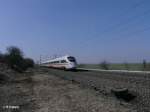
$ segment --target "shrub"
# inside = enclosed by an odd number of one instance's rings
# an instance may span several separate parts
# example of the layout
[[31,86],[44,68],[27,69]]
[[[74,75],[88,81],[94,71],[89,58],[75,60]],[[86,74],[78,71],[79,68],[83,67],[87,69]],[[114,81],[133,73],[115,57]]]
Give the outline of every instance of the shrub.
[[3,63],[4,61],[4,54],[0,53],[0,63]]
[[4,63],[5,64],[9,66],[7,67],[11,67],[10,68],[15,70],[19,72],[22,72],[26,70],[31,67],[34,67],[34,61],[32,59],[28,58],[24,58],[23,53],[18,47],[12,46],[7,48],[7,52],[4,54],[0,53],[0,63]]
[[21,71],[25,70],[24,66],[23,65],[23,53],[19,48],[12,46],[7,48],[7,52],[5,56],[5,59],[8,65],[13,69],[18,70],[16,71]]
[[103,69],[108,70],[109,68],[109,64],[105,61],[104,61],[100,63],[100,67]]
[[29,58],[25,58],[24,61],[26,65],[27,68],[31,68],[34,67],[34,61],[33,60]]
[[5,54],[5,58],[6,62],[8,65],[9,66],[13,69],[19,72],[23,72],[23,71],[27,70],[27,68],[35,66],[34,65],[34,64],[33,60],[28,58],[26,59],[24,59],[23,54],[23,53],[19,48],[12,46],[7,48],[7,53]]

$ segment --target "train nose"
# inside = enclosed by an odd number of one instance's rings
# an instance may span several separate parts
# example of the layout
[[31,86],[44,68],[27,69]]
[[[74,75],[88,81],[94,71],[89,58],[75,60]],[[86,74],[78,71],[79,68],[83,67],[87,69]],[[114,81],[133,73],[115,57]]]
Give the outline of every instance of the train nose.
[[73,68],[77,66],[77,64],[75,63],[70,63]]

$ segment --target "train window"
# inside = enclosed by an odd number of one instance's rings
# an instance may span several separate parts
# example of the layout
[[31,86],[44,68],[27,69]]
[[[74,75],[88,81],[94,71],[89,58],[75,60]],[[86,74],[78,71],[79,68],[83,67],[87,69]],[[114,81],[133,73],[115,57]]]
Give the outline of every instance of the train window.
[[65,60],[61,60],[61,63],[67,63],[67,61]]
[[75,58],[70,56],[69,58],[68,56],[68,60],[72,62],[76,62]]
[[55,61],[52,63],[59,63],[59,61]]

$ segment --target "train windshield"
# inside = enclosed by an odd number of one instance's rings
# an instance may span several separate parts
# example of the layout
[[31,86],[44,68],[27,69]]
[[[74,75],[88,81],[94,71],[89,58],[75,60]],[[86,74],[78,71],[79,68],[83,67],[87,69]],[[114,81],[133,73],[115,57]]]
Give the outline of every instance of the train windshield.
[[73,57],[68,57],[68,60],[71,62],[76,62],[75,58]]

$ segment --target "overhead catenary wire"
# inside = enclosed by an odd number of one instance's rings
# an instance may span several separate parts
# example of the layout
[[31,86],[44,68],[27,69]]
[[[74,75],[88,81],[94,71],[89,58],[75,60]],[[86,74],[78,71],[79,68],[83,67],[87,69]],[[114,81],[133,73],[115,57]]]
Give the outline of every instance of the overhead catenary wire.
[[[123,21],[121,21],[116,24],[115,24],[110,27],[108,27],[99,34],[101,35],[96,36],[93,38],[89,38],[87,42],[86,40],[86,43],[92,39],[94,39],[94,40],[99,38],[100,37],[105,37],[103,35],[107,33],[110,33],[116,30],[117,29],[121,28],[119,27],[123,27],[123,26],[133,22],[134,21],[149,14],[150,14],[150,10],[147,10],[145,11],[141,14],[139,14],[139,13],[133,16],[130,16],[130,17]],[[139,2],[134,4],[135,5],[131,5],[133,6],[124,12],[120,14],[122,15],[120,16],[124,16],[125,14],[130,12],[130,11],[139,7],[142,5],[144,5],[144,2],[145,4],[147,0],[143,0]]]
[[[127,19],[126,21],[122,22],[119,23],[110,28],[109,28],[102,33],[108,33],[112,32],[116,29],[118,29],[118,28],[128,24],[131,22],[137,20],[135,19],[140,19],[137,17],[142,17],[148,14],[150,14],[150,10],[148,10],[144,12],[140,15],[136,15],[132,17]],[[101,33],[101,35],[102,35],[102,34]]]
[[[110,32],[114,30],[124,24],[126,24],[133,21],[134,19],[140,16],[142,15],[137,15],[139,14],[136,15],[132,17],[129,17],[127,20],[118,22],[117,24],[114,24],[110,27],[108,27],[101,32],[101,33],[105,33]],[[139,1],[139,2],[134,4],[129,8],[125,11],[123,12],[119,15],[116,17],[123,17],[124,16],[133,10],[143,5],[144,5],[144,3],[148,0],[143,0]],[[142,14],[143,15],[145,15],[149,13],[150,11],[150,10],[146,11]]]
[[120,37],[124,36],[122,37],[127,37],[125,39],[133,37],[142,33],[146,32],[150,30],[150,26],[148,27],[147,27],[143,29],[138,30],[128,33],[124,35],[121,35],[115,38],[112,39],[118,39],[116,40],[123,39]]

